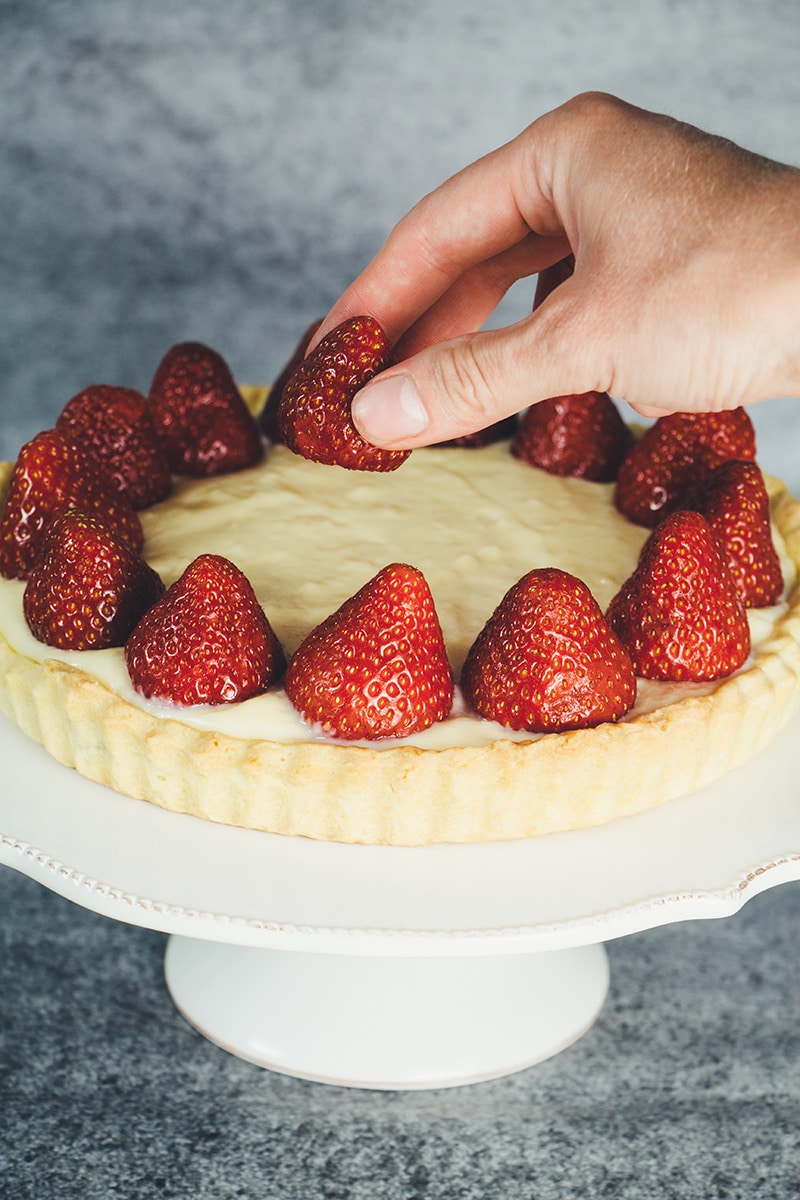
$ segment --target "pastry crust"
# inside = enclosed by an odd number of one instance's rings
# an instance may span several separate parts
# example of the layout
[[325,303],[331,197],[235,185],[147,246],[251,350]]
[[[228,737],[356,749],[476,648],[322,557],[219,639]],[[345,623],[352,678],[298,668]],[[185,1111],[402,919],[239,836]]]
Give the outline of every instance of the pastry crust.
[[[636,813],[706,785],[757,754],[778,734],[800,702],[800,593],[793,580],[787,600],[748,667],[703,695],[688,689],[685,697],[620,723],[522,741],[502,740],[486,745],[430,749],[400,744],[378,749],[313,741],[281,742],[234,737],[154,714],[134,705],[76,667],[50,658],[41,663],[17,651],[0,634],[0,709],[55,758],[90,779],[161,807],[219,822],[288,835],[347,842],[410,845],[519,838],[587,827]],[[774,521],[796,570],[800,566],[800,506],[779,481],[769,480]]]

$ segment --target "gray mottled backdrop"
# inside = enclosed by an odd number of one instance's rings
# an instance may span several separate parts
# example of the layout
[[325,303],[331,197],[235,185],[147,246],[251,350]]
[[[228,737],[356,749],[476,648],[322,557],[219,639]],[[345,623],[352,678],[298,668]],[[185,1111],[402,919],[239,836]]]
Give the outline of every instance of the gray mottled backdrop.
[[[597,87],[714,130],[779,159],[800,163],[800,17],[797,0],[368,0],[194,0],[0,0],[0,455],[13,458],[22,439],[47,426],[76,389],[99,380],[146,388],[162,352],[177,339],[202,338],[223,352],[240,380],[270,380],[308,320],[322,313],[378,246],[393,223],[423,192],[575,92]],[[261,1072],[210,1045],[181,1019],[164,990],[162,936],[95,916],[8,869],[0,873],[0,1193],[9,1200],[149,1200],[154,1197],[188,1200],[595,1200],[799,1200],[800,1118],[797,923],[800,883],[751,900],[736,918],[664,927],[609,944],[613,989],[599,1021],[575,1047],[539,1067],[504,1080],[446,1093],[390,1094],[347,1092]],[[756,410],[763,465],[800,486],[798,401],[765,403]],[[532,290],[516,287],[496,320],[526,311]]]
[[[497,5],[480,0],[262,0],[6,0],[0,6],[0,84],[2,160],[2,284],[0,292],[0,455],[12,458],[23,438],[48,424],[76,389],[102,380],[146,388],[160,355],[174,340],[203,339],[224,353],[240,381],[271,379],[306,322],[323,313],[411,203],[455,170],[515,134],[536,116],[582,89],[599,88],[712,129],[779,159],[800,163],[800,22],[796,0],[750,3],[716,0],[509,0]],[[775,437],[767,467],[792,478],[786,438]],[[531,294],[529,285],[512,293],[496,319],[523,312]],[[793,406],[781,405],[756,418],[771,429],[793,419]]]

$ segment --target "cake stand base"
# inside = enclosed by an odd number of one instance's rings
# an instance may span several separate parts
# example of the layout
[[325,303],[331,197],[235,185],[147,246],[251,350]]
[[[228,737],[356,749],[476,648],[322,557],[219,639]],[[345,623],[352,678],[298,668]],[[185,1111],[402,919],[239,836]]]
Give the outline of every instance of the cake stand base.
[[587,1031],[601,1010],[608,988],[608,960],[602,944],[566,950],[468,957],[378,957],[261,949],[172,935],[167,948],[164,971],[173,1001],[187,1020],[212,1042],[248,1061],[277,1072],[319,1082],[361,1088],[402,1090],[452,1087],[511,1074],[560,1052]]
[[96,913],[168,934],[166,978],[178,1009],[211,1040],[245,1059],[287,1074],[366,1088],[419,1089],[459,1085],[512,1073],[564,1050],[591,1026],[602,1005],[609,980],[603,943],[672,922],[731,916],[757,893],[800,877],[800,799],[797,765],[800,712],[766,752],[707,788],[633,817],[569,834],[497,843],[403,847],[349,845],[283,837],[198,820],[116,794],[67,770],[0,716],[5,786],[0,791],[0,861]]

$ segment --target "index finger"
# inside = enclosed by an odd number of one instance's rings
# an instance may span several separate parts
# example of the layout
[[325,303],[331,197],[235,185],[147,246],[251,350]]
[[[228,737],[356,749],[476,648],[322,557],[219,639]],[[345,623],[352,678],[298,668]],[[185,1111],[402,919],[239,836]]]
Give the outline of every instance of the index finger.
[[370,314],[380,322],[393,343],[449,291],[468,272],[497,257],[527,239],[530,274],[536,271],[536,235],[542,237],[541,267],[553,262],[553,238],[563,233],[543,181],[537,177],[531,126],[524,134],[463,169],[425,197],[400,220],[374,258],[337,301],[321,324],[311,346],[342,321],[360,314]]

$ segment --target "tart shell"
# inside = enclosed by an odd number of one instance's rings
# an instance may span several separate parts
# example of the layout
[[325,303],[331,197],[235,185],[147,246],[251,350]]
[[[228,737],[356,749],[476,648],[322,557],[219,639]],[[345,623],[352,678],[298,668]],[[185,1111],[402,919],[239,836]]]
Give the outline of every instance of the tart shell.
[[[156,716],[131,704],[80,669],[49,658],[41,663],[16,651],[0,633],[0,710],[59,762],[116,791],[179,813],[272,833],[354,843],[406,845],[522,838],[584,828],[638,813],[707,785],[759,753],[780,732],[800,703],[800,591],[794,582],[771,632],[747,667],[703,695],[692,694],[630,720],[523,742],[503,740],[482,746],[433,749],[403,745],[374,749],[314,741],[287,743],[243,739],[192,727],[170,717]],[[779,481],[769,480],[773,519],[797,572],[800,567],[800,505]]]

